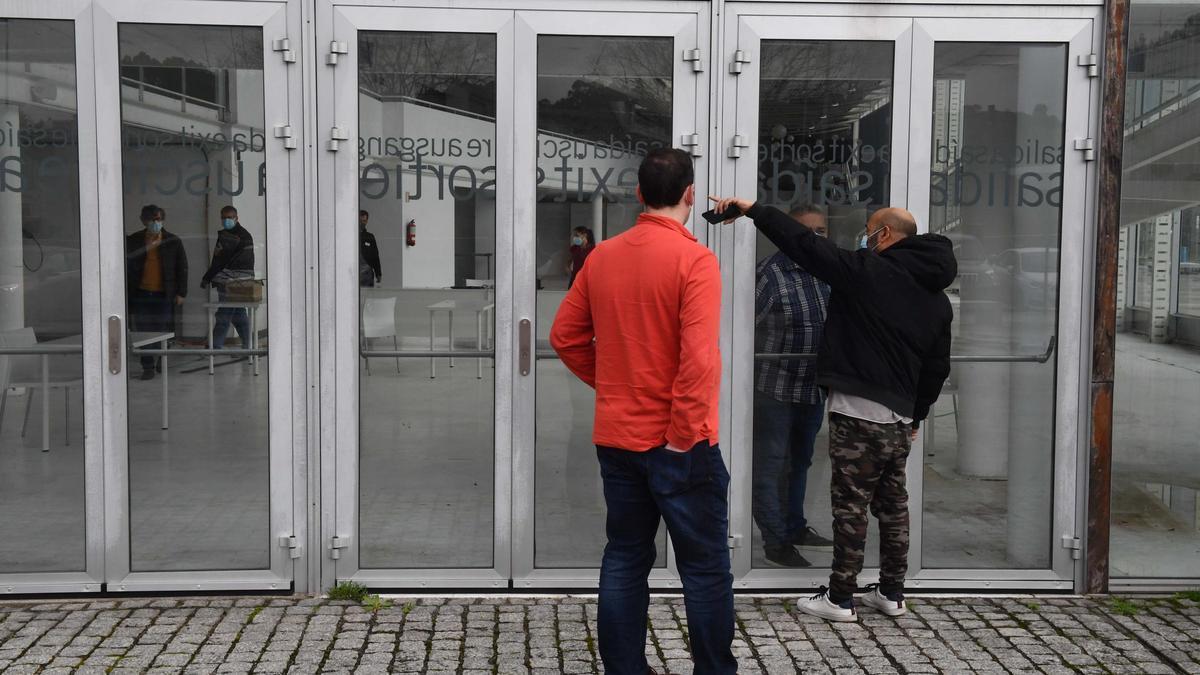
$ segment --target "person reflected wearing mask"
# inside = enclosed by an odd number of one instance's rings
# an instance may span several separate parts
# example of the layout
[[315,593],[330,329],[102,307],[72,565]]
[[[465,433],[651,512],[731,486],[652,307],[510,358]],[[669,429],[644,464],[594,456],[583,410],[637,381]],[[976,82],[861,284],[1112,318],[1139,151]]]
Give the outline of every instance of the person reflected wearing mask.
[[[188,263],[185,250],[179,237],[164,229],[166,211],[150,203],[141,209],[140,219],[143,229],[126,237],[127,287],[131,329],[135,331],[156,332],[172,332],[174,328],[174,312],[176,307],[182,305],[187,294]],[[152,380],[160,366],[154,357],[145,354],[140,360],[142,368],[141,379]]]
[[595,247],[594,233],[591,229],[584,227],[576,227],[572,231],[571,245],[569,249],[571,259],[569,272],[568,289],[572,286],[587,257]]
[[[816,381],[816,368],[813,359],[760,360],[755,373],[754,439],[752,515],[763,537],[765,556],[769,564],[785,567],[810,567],[809,561],[795,549],[831,551],[834,543],[807,524],[804,507],[809,469],[813,458],[816,439],[823,422],[825,398]],[[755,303],[756,353],[815,354],[820,341],[830,294],[829,287],[783,253],[778,252],[760,262],[756,275]],[[800,225],[823,237],[827,237],[827,218],[822,208],[806,203],[788,213]]]
[[[210,267],[202,278],[201,287],[206,288],[211,285],[217,288],[219,301],[226,301],[226,284],[235,281],[250,280],[254,278],[255,262],[253,236],[239,223],[237,210],[232,205],[221,208],[221,224]],[[241,339],[242,348],[247,348],[251,345],[248,313],[244,307],[221,307],[216,310],[212,344],[215,349],[222,349],[231,323]]]
[[834,553],[829,587],[797,604],[799,611],[835,621],[857,621],[853,598],[864,559],[869,510],[878,520],[880,533],[880,583],[868,587],[860,601],[891,617],[907,612],[904,589],[909,543],[909,515],[905,476],[907,457],[919,423],[926,418],[950,371],[952,307],[944,291],[957,276],[957,264],[950,239],[937,234],[917,234],[916,221],[910,212],[897,208],[882,208],[871,215],[856,251],[844,250],[806,228],[796,228],[791,218],[776,209],[744,199],[713,199],[718,213],[734,205],[788,257],[831,286],[831,295],[817,362],[817,383],[828,390],[830,418],[831,500],[834,522]]
[[360,264],[360,287],[374,287],[377,283],[381,282],[382,276],[379,248],[375,236],[367,230],[370,214],[365,210],[360,210],[359,214]]

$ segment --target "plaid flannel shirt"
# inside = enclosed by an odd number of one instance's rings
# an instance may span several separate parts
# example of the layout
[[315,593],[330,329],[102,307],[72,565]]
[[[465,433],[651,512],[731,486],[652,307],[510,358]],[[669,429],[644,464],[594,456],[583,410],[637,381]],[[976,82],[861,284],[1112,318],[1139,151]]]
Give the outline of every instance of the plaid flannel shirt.
[[[818,349],[827,312],[830,290],[828,285],[814,277],[782,253],[777,253],[759,262],[756,272],[755,352],[776,353],[815,353]],[[755,389],[782,402],[823,404],[824,396],[816,384],[816,364],[814,358],[802,359],[764,360],[756,364]]]

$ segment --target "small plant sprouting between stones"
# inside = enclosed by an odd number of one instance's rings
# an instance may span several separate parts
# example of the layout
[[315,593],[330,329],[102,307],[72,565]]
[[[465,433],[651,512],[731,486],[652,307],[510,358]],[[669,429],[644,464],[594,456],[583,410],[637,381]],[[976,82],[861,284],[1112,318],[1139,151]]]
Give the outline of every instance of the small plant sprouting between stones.
[[402,608],[402,615],[406,617],[415,607],[415,603],[410,601],[404,604]]
[[253,608],[247,619],[247,623],[253,623],[256,617],[261,613],[264,608],[262,605],[260,605]]
[[1139,607],[1133,602],[1127,599],[1118,597],[1113,597],[1110,602],[1110,607],[1113,612],[1122,616],[1131,617],[1136,615],[1139,611]]
[[363,585],[356,582],[348,581],[342,581],[329,590],[328,596],[330,600],[344,600],[362,603],[368,594],[368,589]]
[[1027,608],[1032,611],[1040,611],[1041,606],[1038,602],[1029,601],[1024,603]]
[[367,595],[362,604],[362,606],[373,614],[377,614],[381,610],[390,608],[393,604],[389,601],[376,594]]
[[1200,589],[1195,589],[1193,590],[1182,591],[1175,594],[1175,599],[1182,601],[1184,600],[1193,602],[1200,603]]

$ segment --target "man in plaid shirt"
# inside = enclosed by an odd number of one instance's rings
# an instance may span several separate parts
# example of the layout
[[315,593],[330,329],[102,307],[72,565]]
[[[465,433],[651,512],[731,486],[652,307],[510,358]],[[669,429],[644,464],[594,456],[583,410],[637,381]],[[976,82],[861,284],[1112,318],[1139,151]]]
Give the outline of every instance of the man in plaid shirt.
[[[795,548],[831,552],[833,542],[817,533],[806,521],[804,507],[808,470],[812,463],[815,441],[824,417],[825,397],[816,384],[816,360],[812,358],[760,360],[755,367],[755,393],[752,513],[763,536],[766,558],[770,564],[787,567],[810,567],[810,563]],[[794,353],[815,355],[820,341],[831,289],[780,252],[761,261],[757,268],[755,332],[755,350],[760,353]],[[820,236],[827,236],[827,218],[818,206],[807,204],[793,209],[789,215]]]

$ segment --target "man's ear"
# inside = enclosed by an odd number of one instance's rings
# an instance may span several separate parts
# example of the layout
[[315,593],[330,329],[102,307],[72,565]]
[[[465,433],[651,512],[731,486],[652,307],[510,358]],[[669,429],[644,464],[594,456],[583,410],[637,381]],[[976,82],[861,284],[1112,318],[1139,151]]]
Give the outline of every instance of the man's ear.
[[639,185],[635,187],[635,192],[638,202],[644,206],[645,202]]
[[689,185],[684,194],[684,202],[689,208],[694,206],[695,202],[695,187],[694,183]]

